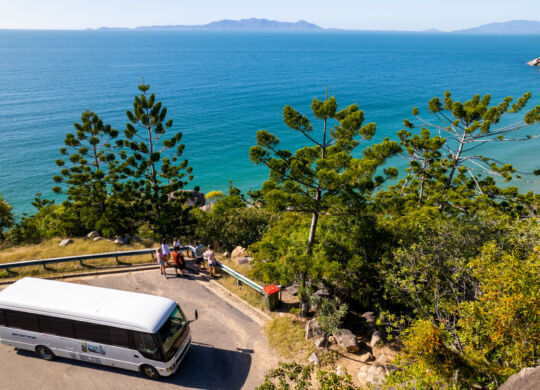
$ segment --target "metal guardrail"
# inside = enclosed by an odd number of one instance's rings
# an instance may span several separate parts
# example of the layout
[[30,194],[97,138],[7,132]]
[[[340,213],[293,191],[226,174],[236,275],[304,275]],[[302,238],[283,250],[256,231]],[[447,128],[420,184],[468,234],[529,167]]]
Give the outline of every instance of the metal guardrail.
[[[80,255],[64,257],[44,259],[4,263],[0,263],[0,270],[3,269],[9,273],[11,268],[18,268],[32,266],[42,266],[46,269],[48,264],[56,264],[77,261],[84,266],[83,261],[107,258],[115,258],[117,263],[119,263],[119,258],[122,257],[142,255],[147,254],[151,254],[153,260],[157,248],[150,248],[152,249],[147,249],[128,251],[122,251],[94,254]],[[250,287],[263,295],[265,295],[263,287],[234,270],[220,262],[216,261],[217,265],[225,272],[235,278],[240,282]],[[180,251],[190,251],[194,258],[196,255],[196,248],[189,245],[180,247]]]
[[239,281],[249,286],[250,287],[263,295],[265,295],[265,293],[263,287],[234,270],[218,261],[215,261],[222,270],[235,278]]
[[8,273],[11,268],[16,268],[42,265],[45,269],[50,264],[54,264],[78,261],[82,266],[84,260],[90,260],[106,258],[115,258],[117,263],[119,263],[119,258],[122,257],[151,254],[153,260],[154,256],[153,255],[157,249],[153,248],[154,249],[148,249],[129,251],[121,251],[105,253],[82,255],[54,258],[25,261],[6,263],[0,263],[0,269],[5,269]]

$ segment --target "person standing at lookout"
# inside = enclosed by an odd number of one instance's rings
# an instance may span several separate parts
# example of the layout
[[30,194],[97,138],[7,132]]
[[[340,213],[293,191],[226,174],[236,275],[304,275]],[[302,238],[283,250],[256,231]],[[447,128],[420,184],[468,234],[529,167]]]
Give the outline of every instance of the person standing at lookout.
[[166,238],[163,238],[161,248],[162,252],[166,259],[168,261],[170,258],[171,253],[168,245],[167,242]]
[[211,278],[215,278],[217,276],[216,273],[216,263],[215,254],[213,250],[211,245],[208,245],[208,250],[204,253],[204,257],[207,259]]
[[183,255],[180,251],[180,246],[175,246],[177,247],[173,247],[173,251],[171,254],[172,258],[174,262],[176,273],[177,278],[179,275],[178,271],[180,270],[182,276],[186,276],[185,271],[185,260]]
[[166,272],[166,268],[165,268],[167,263],[166,260],[166,258],[162,251],[162,248],[158,248],[156,254],[158,265],[159,263],[161,275],[164,275],[166,279],[167,277]]
[[199,272],[203,267],[204,248],[202,244],[203,243],[196,242],[195,261],[198,270]]

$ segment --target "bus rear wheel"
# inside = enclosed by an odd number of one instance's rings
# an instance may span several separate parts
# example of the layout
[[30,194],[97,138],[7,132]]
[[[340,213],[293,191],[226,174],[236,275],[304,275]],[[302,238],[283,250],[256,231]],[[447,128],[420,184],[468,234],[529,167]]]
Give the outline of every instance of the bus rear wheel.
[[52,351],[48,348],[44,346],[37,346],[36,349],[36,353],[38,356],[39,357],[45,360],[52,360],[56,357],[55,356]]
[[141,372],[147,377],[151,379],[155,380],[159,379],[160,376],[157,370],[153,367],[149,365],[143,365],[141,368]]

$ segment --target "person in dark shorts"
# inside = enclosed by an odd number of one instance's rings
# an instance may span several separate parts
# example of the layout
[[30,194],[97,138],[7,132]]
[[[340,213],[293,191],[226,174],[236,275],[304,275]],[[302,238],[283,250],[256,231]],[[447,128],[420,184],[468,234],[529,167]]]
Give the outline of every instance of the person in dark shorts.
[[215,254],[213,250],[211,245],[208,245],[208,249],[204,254],[208,262],[209,272],[210,270],[210,275],[212,279],[217,277],[216,268],[217,263],[216,262]]
[[174,262],[174,264],[176,272],[176,276],[179,276],[179,270],[181,274],[183,276],[185,276],[186,275],[185,270],[185,260],[183,255],[180,251],[180,247],[174,247],[172,252],[171,255]]
[[197,242],[195,248],[196,248],[195,257],[195,263],[197,267],[198,271],[204,269],[204,248],[202,244],[202,243]]

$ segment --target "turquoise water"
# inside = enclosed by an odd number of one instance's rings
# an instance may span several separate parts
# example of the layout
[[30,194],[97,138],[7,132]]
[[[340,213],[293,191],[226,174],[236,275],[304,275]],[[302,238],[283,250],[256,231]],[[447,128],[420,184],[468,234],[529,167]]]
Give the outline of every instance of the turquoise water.
[[[52,176],[59,172],[55,164],[66,133],[73,131],[73,124],[85,109],[92,109],[115,128],[123,131],[126,121],[125,112],[130,106],[143,77],[167,108],[176,128],[184,133],[185,155],[194,169],[195,179],[191,186],[199,185],[203,191],[227,189],[229,179],[244,191],[259,188],[268,171],[249,162],[248,149],[254,144],[256,131],[265,128],[277,134],[285,146],[292,148],[301,145],[302,138],[288,130],[281,120],[282,107],[288,104],[307,114],[313,97],[324,98],[325,86],[342,107],[356,101],[365,112],[367,121],[377,123],[377,141],[386,136],[394,137],[413,106],[425,107],[430,98],[450,90],[457,99],[465,99],[476,93],[489,93],[497,100],[509,95],[517,97],[527,91],[534,92],[529,107],[540,103],[540,72],[524,63],[540,55],[540,36],[479,36],[379,33],[293,33],[150,32],[30,31],[0,31],[0,194],[12,204],[18,214],[33,211],[30,202],[37,191],[52,198]],[[498,158],[509,160],[522,169],[539,169],[538,153],[540,142],[529,143],[504,143],[497,150]],[[533,184],[523,184],[525,189],[535,188]]]

